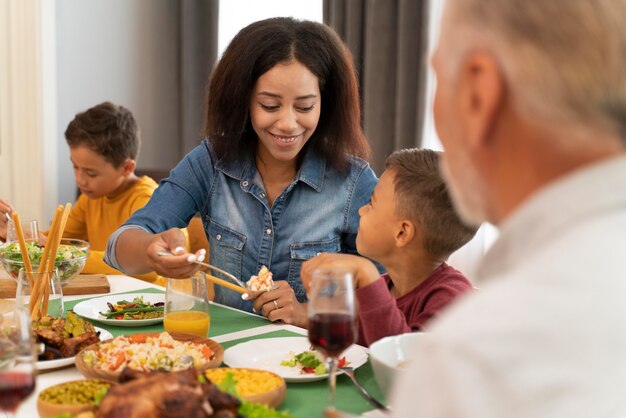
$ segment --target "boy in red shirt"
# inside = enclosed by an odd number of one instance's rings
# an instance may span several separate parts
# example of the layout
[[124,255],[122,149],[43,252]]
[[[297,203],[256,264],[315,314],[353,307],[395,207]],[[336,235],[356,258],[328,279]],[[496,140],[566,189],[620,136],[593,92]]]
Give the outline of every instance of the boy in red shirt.
[[[464,225],[455,212],[444,181],[439,172],[439,153],[431,150],[407,149],[393,153],[387,160],[385,169],[368,204],[360,208],[360,223],[356,241],[357,249],[363,257],[351,255],[326,253],[307,261],[302,268],[301,276],[308,289],[312,271],[321,267],[329,267],[347,270],[353,273],[359,307],[359,344],[368,346],[383,337],[421,330],[426,322],[459,295],[472,289],[472,285],[463,274],[446,263],[448,256],[465,244],[474,236],[477,229]],[[387,272],[381,276],[373,262],[364,257],[374,260],[384,266]]]

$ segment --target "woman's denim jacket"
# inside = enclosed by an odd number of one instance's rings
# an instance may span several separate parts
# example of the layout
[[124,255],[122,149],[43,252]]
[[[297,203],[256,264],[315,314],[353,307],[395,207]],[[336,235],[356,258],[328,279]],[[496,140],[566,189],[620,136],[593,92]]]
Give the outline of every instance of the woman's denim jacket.
[[[146,206],[135,212],[129,220],[110,237],[104,261],[120,270],[115,254],[115,243],[122,230],[134,225],[153,233],[158,233],[174,227],[184,228],[196,212],[200,212],[210,246],[210,262],[246,281],[264,265],[272,271],[275,280],[287,279],[300,303],[306,300],[306,294],[299,276],[302,262],[324,252],[345,253],[356,253],[355,240],[359,223],[358,209],[368,202],[378,179],[366,162],[350,156],[348,169],[343,174],[333,168],[311,150],[307,151],[296,178],[275,200],[270,208],[263,185],[252,156],[228,163],[216,160],[209,141],[205,140],[181,161],[161,183]],[[248,311],[252,310],[252,303],[241,299],[239,294],[224,288],[215,286],[215,301]]]

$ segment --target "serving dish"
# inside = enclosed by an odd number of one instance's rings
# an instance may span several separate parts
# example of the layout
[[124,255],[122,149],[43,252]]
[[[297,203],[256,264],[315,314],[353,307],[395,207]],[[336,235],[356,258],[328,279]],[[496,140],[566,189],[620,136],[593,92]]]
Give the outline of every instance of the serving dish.
[[[98,362],[103,354],[101,350],[102,346],[111,342],[116,339],[110,339],[91,345],[80,351],[76,358],[76,366],[80,373],[87,378],[99,379],[116,382],[123,368],[134,362],[142,362],[142,358],[146,359],[144,366],[146,372],[151,365],[146,362],[150,360],[150,354],[146,355],[150,348],[159,344],[153,342],[163,334],[169,333],[149,332],[128,335],[123,337],[116,337],[120,341],[127,341],[133,345],[118,351],[113,350],[109,352],[116,355],[121,355],[115,369],[108,369],[96,367],[91,363]],[[201,352],[203,347],[207,347],[211,350],[212,354],[209,360],[195,367],[199,372],[211,368],[218,367],[222,362],[224,351],[220,344],[208,338],[195,335],[172,332],[168,334],[177,342],[196,344]],[[167,361],[170,366],[185,368],[187,364],[171,359]],[[161,361],[166,356],[161,356]]]
[[[97,392],[101,390],[106,391],[113,383],[94,379],[89,379],[66,382],[51,386],[43,390],[39,395],[37,401],[37,410],[41,418],[52,418],[68,413],[72,416],[88,411],[95,412],[97,408],[95,404],[95,398],[103,395]],[[52,391],[56,392],[56,396],[64,396],[67,401],[52,401],[48,394]]]
[[[310,341],[305,337],[281,337],[277,338],[256,339],[229,347],[224,353],[224,363],[231,367],[253,368],[270,371],[282,377],[288,382],[308,382],[326,379],[329,374],[303,374],[297,367],[282,366],[281,362],[288,358],[291,353],[299,353],[310,349]],[[346,356],[349,366],[355,369],[367,362],[368,357],[366,348],[358,345],[352,345],[339,356]],[[343,373],[338,370],[338,374]]]
[[228,373],[231,373],[236,382],[236,389],[239,396],[243,399],[250,402],[263,404],[273,408],[278,407],[284,400],[286,393],[286,383],[284,379],[275,373],[264,370],[248,368],[230,368],[226,367],[206,370],[203,375],[216,384],[220,384],[226,377]]

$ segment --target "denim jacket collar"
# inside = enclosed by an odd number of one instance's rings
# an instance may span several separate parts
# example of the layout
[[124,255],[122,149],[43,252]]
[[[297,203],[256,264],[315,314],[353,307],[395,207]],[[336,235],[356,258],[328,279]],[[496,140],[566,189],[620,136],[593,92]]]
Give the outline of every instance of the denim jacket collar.
[[[326,168],[326,162],[310,147],[306,152],[300,169],[294,182],[294,184],[300,181],[308,185],[317,192],[321,192]],[[238,160],[227,162],[220,160],[216,163],[215,168],[226,175],[239,181],[247,180],[251,181],[255,176],[257,172],[253,153],[248,153],[247,157]]]

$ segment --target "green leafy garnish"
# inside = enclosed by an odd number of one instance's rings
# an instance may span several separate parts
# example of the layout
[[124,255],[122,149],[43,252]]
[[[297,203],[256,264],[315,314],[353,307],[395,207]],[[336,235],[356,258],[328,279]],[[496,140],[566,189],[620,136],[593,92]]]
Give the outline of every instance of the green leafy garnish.
[[246,401],[242,401],[242,404],[237,412],[247,418],[292,418],[294,417],[285,411],[279,411],[262,404],[253,403]]
[[315,353],[311,351],[305,351],[295,356],[295,360],[300,363],[304,367],[310,367],[315,368],[322,363]]
[[218,386],[221,390],[229,394],[239,398],[239,394],[237,392],[236,385],[236,381],[232,373],[228,372],[222,381]]
[[290,367],[299,367],[302,373],[320,375],[327,373],[326,365],[324,363],[320,358],[318,352],[310,350],[299,353],[296,356],[292,351],[289,355],[289,358],[281,361],[280,365]]
[[278,411],[275,409],[262,404],[252,403],[242,399],[237,392],[236,385],[237,382],[232,373],[228,372],[222,381],[222,382],[217,385],[219,389],[227,393],[240,399],[242,401],[238,411],[239,414],[247,418],[294,418],[288,412]]

